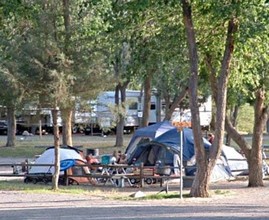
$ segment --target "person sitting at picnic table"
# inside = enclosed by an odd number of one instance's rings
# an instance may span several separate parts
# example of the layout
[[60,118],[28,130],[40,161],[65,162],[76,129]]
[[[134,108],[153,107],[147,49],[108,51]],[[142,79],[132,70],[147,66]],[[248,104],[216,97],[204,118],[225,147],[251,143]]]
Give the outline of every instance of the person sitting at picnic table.
[[115,151],[113,151],[112,157],[110,159],[110,163],[113,165],[117,163],[118,159],[118,153],[115,149]]
[[117,154],[117,159],[116,163],[120,163],[119,162],[121,158],[122,154],[121,150],[119,150]]
[[[123,165],[127,165],[127,158],[126,154],[121,154],[120,158],[118,160],[117,164]],[[118,173],[126,173],[123,171],[127,168],[119,168],[118,171]]]
[[214,135],[211,133],[209,133],[208,136],[208,141],[212,144],[214,139]]
[[121,154],[121,156],[119,158],[117,163],[120,164],[127,164],[127,158],[126,154]]
[[86,158],[87,162],[89,165],[90,170],[97,170],[98,168],[94,166],[91,165],[96,165],[100,164],[99,160],[94,156],[91,154],[87,155]]

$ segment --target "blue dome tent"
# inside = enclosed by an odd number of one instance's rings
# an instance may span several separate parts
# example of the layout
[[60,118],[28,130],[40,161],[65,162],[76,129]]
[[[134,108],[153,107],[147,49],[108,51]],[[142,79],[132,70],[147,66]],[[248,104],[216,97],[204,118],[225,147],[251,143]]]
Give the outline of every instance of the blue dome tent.
[[139,145],[144,144],[142,143],[147,143],[152,140],[158,137],[166,132],[176,128],[168,121],[163,121],[150,126],[137,129],[131,139],[126,149],[126,153],[128,158],[137,147]]
[[[161,135],[148,142],[149,143],[138,144],[136,148],[133,150],[128,159],[128,163],[133,163],[131,161],[142,162],[146,165],[155,165],[156,161],[161,161],[163,165],[173,165],[173,156],[176,152],[176,154],[180,154],[180,134],[177,129],[178,128],[173,127],[173,128],[165,132]],[[184,128],[182,134],[183,132],[183,161],[187,161],[191,159],[195,154],[193,134],[192,129]],[[205,148],[209,150],[210,144],[207,140],[203,138]],[[147,127],[152,130],[151,126]],[[152,157],[148,158],[147,159],[147,155]]]

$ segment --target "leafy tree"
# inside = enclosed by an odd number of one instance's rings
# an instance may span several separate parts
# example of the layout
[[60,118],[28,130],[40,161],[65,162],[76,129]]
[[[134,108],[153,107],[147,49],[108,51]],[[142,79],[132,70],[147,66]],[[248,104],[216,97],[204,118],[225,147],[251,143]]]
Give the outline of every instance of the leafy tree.
[[241,96],[243,101],[253,104],[254,110],[254,119],[252,145],[248,144],[232,124],[228,117],[226,115],[226,129],[228,133],[239,146],[247,158],[249,170],[249,181],[248,186],[252,187],[263,186],[263,169],[262,146],[263,133],[268,117],[268,76],[268,47],[266,43],[264,43],[267,39],[268,26],[264,20],[260,17],[260,26],[263,26],[262,30],[258,30],[259,34],[244,42],[244,47],[247,48],[246,53],[242,52],[242,57],[246,64],[243,68],[239,68],[242,72],[238,74],[238,78],[244,76],[244,80],[238,81],[238,85],[241,91]]
[[[246,48],[247,42],[256,38],[265,27],[262,16],[267,14],[265,11],[264,2],[261,1],[251,4],[252,8],[250,12],[249,3],[245,2],[234,2],[232,1],[225,4],[225,10],[222,10],[224,6],[224,2],[216,2],[201,6],[203,14],[209,18],[200,21],[210,21],[210,24],[204,24],[205,27],[215,26],[211,34],[210,41],[203,42],[202,49],[204,60],[209,70],[213,96],[216,102],[217,110],[215,126],[216,134],[222,138],[223,128],[219,122],[223,123],[226,105],[225,102],[229,79],[230,83],[229,101],[235,103],[234,99],[237,103],[244,103],[244,93],[252,88],[249,85],[253,74],[245,74],[256,65],[248,65],[243,61],[246,56],[242,48]],[[256,90],[252,90],[256,95],[256,107],[257,112],[253,138],[255,141],[255,146],[246,153],[253,152],[247,156],[250,169],[250,181],[249,186],[253,186],[262,185],[261,152],[261,143],[262,131],[266,118],[267,110],[263,106],[263,102],[260,95],[263,93],[259,86],[255,86]],[[221,33],[223,29],[218,22],[224,22],[229,21],[225,48],[222,62],[218,62],[221,57],[220,49],[225,45],[220,45],[220,38],[224,36]],[[226,115],[226,122],[225,126],[228,133],[239,145],[243,146],[242,142],[239,144],[237,136],[232,124]],[[219,155],[219,147],[223,141],[218,142],[219,138],[217,136],[213,145],[214,150],[210,152],[210,161],[214,161],[211,156],[215,154]],[[248,82],[246,87],[242,87],[242,82]],[[259,17],[260,23],[253,22]],[[235,58],[231,60],[231,54],[235,54]],[[236,90],[236,95],[230,91]],[[255,172],[256,168],[260,171]],[[240,96],[240,101],[237,100]],[[235,53],[233,52],[235,47]],[[230,71],[235,70],[235,72]],[[263,109],[262,111],[258,109]]]
[[24,61],[22,62],[17,62],[18,68],[22,74],[24,82],[31,82],[25,84],[26,90],[39,100],[38,106],[52,109],[54,125],[54,142],[56,150],[56,170],[53,183],[53,187],[57,189],[59,169],[59,155],[57,151],[60,144],[56,118],[60,107],[63,113],[69,117],[65,117],[65,126],[68,127],[66,134],[70,136],[63,141],[72,146],[72,140],[70,137],[71,123],[69,112],[74,107],[76,95],[82,98],[88,98],[95,95],[105,81],[102,79],[109,79],[105,74],[104,55],[98,44],[103,42],[95,36],[99,35],[106,28],[106,24],[101,20],[101,16],[91,16],[100,12],[106,13],[103,9],[109,6],[109,1],[103,1],[95,5],[90,5],[87,12],[88,5],[82,1],[70,4],[69,1],[62,0],[54,1],[47,0],[45,1],[29,1],[21,2],[22,8],[32,8],[29,18],[24,20],[23,32],[20,37],[23,40],[15,42],[19,52],[17,57],[14,55],[10,56],[12,61]]
[[[200,9],[198,4],[183,0],[182,3],[184,24],[186,28],[186,34],[188,43],[190,64],[190,82],[189,86],[191,106],[192,120],[193,125],[199,124],[200,121],[197,103],[197,90],[199,66],[197,45],[196,38],[197,32],[194,27],[192,12],[192,6],[199,8],[203,15],[199,21],[207,21],[206,15],[211,15],[216,23],[220,22],[224,23],[227,30],[227,33],[225,43],[222,44],[223,52],[218,54],[217,58],[222,60],[218,62],[219,71],[213,71],[212,77],[218,90],[214,90],[213,94],[217,104],[216,106],[215,138],[208,156],[203,146],[201,130],[196,126],[192,126],[194,135],[195,145],[195,150],[197,161],[197,171],[191,191],[191,195],[197,197],[208,197],[209,195],[208,190],[209,180],[212,170],[216,163],[216,161],[220,154],[224,135],[224,121],[226,105],[227,84],[230,71],[230,65],[235,43],[234,43],[238,25],[237,19],[237,10],[239,5],[233,2],[227,4],[226,10],[223,14],[219,11],[223,6],[223,2],[207,2],[206,4],[202,4]],[[216,29],[210,29],[211,25],[207,25],[207,34],[212,30],[220,31],[220,35],[216,35],[217,38],[223,35],[224,28]],[[217,52],[210,46],[207,55],[211,52]]]
[[[252,102],[253,98],[256,99],[255,110],[256,123],[254,123],[253,134],[253,146],[246,146],[246,144],[234,128],[235,124],[226,115],[226,128],[227,132],[241,148],[247,158],[249,166],[249,186],[259,186],[263,185],[262,178],[262,158],[261,145],[262,133],[268,112],[267,111],[266,102],[261,96],[266,90],[265,84],[260,91],[261,86],[260,79],[263,78],[263,83],[267,81],[264,78],[259,76],[258,72],[264,73],[264,68],[261,68],[260,61],[256,62],[260,58],[267,54],[259,48],[265,48],[263,42],[265,38],[262,36],[266,36],[267,30],[267,8],[264,3],[264,1],[259,1],[252,4],[251,10],[249,9],[250,5],[246,2],[239,5],[236,4],[230,9],[235,11],[239,25],[238,34],[236,44],[235,57],[231,65],[232,73],[230,77],[229,90],[229,94],[228,96],[230,105],[234,103],[238,106],[247,102]],[[209,57],[209,53],[206,54],[206,61],[209,67],[210,72],[216,74],[211,74],[211,76],[216,75],[217,64],[216,60],[217,54],[211,52]],[[213,86],[213,94],[217,94],[217,86],[215,77],[211,77],[211,81]],[[257,50],[260,55],[257,55],[250,49],[254,47],[259,49]]]
[[21,56],[20,46],[25,40],[24,35],[25,31],[28,27],[27,20],[31,15],[31,10],[24,8],[20,2],[10,0],[12,1],[4,2],[0,3],[1,19],[1,23],[0,40],[1,44],[0,50],[2,55],[0,62],[0,85],[2,89],[1,95],[1,105],[6,106],[7,112],[8,130],[7,141],[6,146],[15,146],[16,121],[15,114],[17,108],[21,107],[23,102],[29,94],[27,91],[26,86],[22,72],[20,68],[20,63],[25,61]]
[[[105,51],[106,51],[106,39],[102,36],[108,27],[108,23],[104,21],[104,16],[108,11],[110,7],[110,1],[106,1],[106,0],[98,2],[80,1],[71,4],[70,2],[66,0],[63,3],[64,36],[64,40],[60,43],[64,46],[64,53],[72,62],[72,66],[66,73],[70,75],[74,78],[70,91],[70,96],[74,97],[79,96],[82,100],[96,97],[97,93],[104,88],[111,78],[106,73],[108,57]],[[68,133],[67,140],[63,139],[63,144],[72,145],[71,138],[71,127],[72,111],[74,108],[75,103],[73,98],[73,102],[67,102],[61,108],[62,115],[64,116],[64,136]],[[82,43],[79,48],[75,46]],[[94,18],[90,14],[95,14]],[[91,89],[89,91],[89,84]]]

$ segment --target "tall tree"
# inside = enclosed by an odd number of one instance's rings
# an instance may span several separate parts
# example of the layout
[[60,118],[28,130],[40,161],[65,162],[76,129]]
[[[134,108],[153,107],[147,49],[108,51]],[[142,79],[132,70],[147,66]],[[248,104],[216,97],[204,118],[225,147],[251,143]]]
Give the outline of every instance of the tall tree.
[[[195,151],[197,162],[197,171],[194,182],[191,189],[191,195],[197,197],[208,197],[209,195],[208,189],[211,172],[216,163],[217,158],[220,154],[224,135],[224,129],[226,102],[227,86],[230,69],[231,58],[232,56],[235,44],[235,35],[238,25],[236,17],[236,10],[231,10],[238,4],[231,2],[229,5],[230,9],[222,21],[226,23],[227,32],[225,44],[223,44],[223,54],[219,72],[215,81],[218,89],[214,95],[216,102],[217,109],[216,110],[216,122],[215,127],[216,129],[214,142],[210,149],[209,155],[207,155],[203,146],[201,130],[196,126],[192,126],[193,128],[195,144]],[[190,61],[190,70],[191,80],[189,85],[191,101],[192,124],[194,125],[199,124],[199,115],[197,101],[198,63],[198,54],[197,43],[195,38],[196,34],[193,22],[192,7],[194,4],[187,0],[182,0],[183,14],[184,22],[186,29]],[[215,16],[218,9],[224,3],[213,4],[211,8],[212,9],[211,14]],[[202,8],[205,7],[206,6],[202,4]],[[209,11],[207,7],[206,12]],[[215,17],[216,20],[220,18]]]
[[[253,129],[253,141],[252,146],[248,145],[246,141],[239,134],[230,120],[226,115],[226,122],[225,127],[228,134],[240,147],[245,154],[246,155],[249,167],[249,186],[263,186],[262,163],[262,140],[263,130],[268,116],[268,110],[266,98],[267,88],[267,81],[265,76],[266,68],[267,46],[267,44],[264,44],[267,38],[268,26],[268,8],[264,1],[258,1],[253,4],[250,11],[250,5],[245,2],[230,4],[230,9],[237,20],[237,25],[240,24],[239,29],[237,32],[237,40],[234,46],[237,50],[235,52],[235,58],[231,64],[232,73],[229,76],[229,102],[237,105],[241,103],[254,103],[255,115],[255,121]],[[206,52],[206,59],[211,75],[212,89],[214,97],[218,94],[219,84],[217,83],[216,73],[217,65],[216,60],[217,54],[211,51],[210,55]],[[215,4],[219,7],[222,7],[222,5]]]
[[[247,54],[252,54],[248,56],[242,51],[244,63],[244,68],[239,68],[242,72],[236,75],[240,80],[233,80],[239,83],[236,91],[241,91],[241,102],[248,102],[254,106],[254,115],[253,136],[251,145],[246,141],[226,115],[226,128],[227,132],[238,145],[244,153],[247,159],[249,170],[249,181],[248,186],[255,187],[264,186],[263,179],[263,169],[262,142],[265,126],[268,119],[269,108],[268,101],[268,67],[268,46],[264,40],[268,38],[266,25],[261,25],[263,30],[258,30],[259,34],[255,37],[244,42],[244,47],[248,47]],[[259,19],[260,22],[263,23],[263,19]],[[247,62],[244,60],[250,60]],[[244,76],[244,79],[240,78]]]
[[23,100],[27,97],[29,93],[28,93],[24,82],[24,77],[20,68],[20,63],[25,61],[21,56],[20,46],[25,40],[24,34],[27,28],[29,28],[27,21],[28,17],[31,17],[31,9],[24,8],[21,2],[17,1],[11,1],[7,2],[3,2],[0,6],[1,15],[0,44],[0,50],[2,55],[0,61],[0,76],[1,98],[1,105],[6,106],[7,111],[8,131],[6,147],[15,146],[16,122],[16,118],[15,116],[17,108],[21,107]]

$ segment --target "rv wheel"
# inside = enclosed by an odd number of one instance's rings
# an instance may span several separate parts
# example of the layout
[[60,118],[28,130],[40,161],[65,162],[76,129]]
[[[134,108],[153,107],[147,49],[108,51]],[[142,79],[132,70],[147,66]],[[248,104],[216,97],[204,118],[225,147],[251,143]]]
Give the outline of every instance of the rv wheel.
[[44,184],[48,184],[49,180],[47,178],[43,178],[43,180],[42,180]]
[[32,183],[35,184],[37,183],[37,179],[35,178],[33,178]]
[[153,180],[151,178],[147,178],[146,180],[145,178],[145,182],[149,185],[153,183]]
[[24,183],[28,184],[30,181],[30,180],[27,176],[24,180]]
[[130,179],[131,184],[135,184],[139,182],[135,179]]

